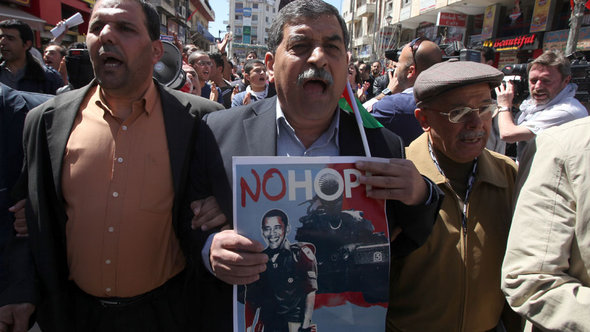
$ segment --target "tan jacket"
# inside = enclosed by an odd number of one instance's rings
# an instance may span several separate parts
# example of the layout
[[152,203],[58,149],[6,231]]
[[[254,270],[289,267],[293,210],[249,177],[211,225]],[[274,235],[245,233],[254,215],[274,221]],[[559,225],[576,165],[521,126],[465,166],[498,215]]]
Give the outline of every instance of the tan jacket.
[[515,178],[517,172],[515,163],[507,157],[485,150],[480,154],[476,179],[469,200],[467,214],[467,232],[462,231],[462,208],[457,197],[447,180],[438,170],[430,156],[427,145],[428,136],[425,132],[406,149],[407,159],[414,162],[420,173],[428,177],[444,191],[445,197],[432,233],[425,244],[405,258],[392,264],[392,275],[390,289],[390,300],[387,317],[387,331],[484,331],[494,328],[500,319],[505,302],[500,286],[500,273],[513,210]]
[[590,118],[586,117],[545,131],[536,138],[537,149],[530,172],[518,199],[502,272],[503,276],[502,287],[511,306],[541,329],[551,331],[590,331],[590,152]]

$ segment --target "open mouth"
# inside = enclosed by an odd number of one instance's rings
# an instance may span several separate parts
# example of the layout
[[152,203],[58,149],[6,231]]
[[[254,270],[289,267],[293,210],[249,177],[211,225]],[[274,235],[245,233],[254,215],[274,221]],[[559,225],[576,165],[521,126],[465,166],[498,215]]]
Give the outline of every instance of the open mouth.
[[328,85],[325,81],[318,79],[311,79],[304,81],[303,86],[303,87],[307,94],[308,93],[325,93],[328,86]]
[[100,59],[105,67],[108,68],[115,68],[122,65],[123,63],[122,59],[118,56],[112,52],[105,52],[101,54],[99,54]]

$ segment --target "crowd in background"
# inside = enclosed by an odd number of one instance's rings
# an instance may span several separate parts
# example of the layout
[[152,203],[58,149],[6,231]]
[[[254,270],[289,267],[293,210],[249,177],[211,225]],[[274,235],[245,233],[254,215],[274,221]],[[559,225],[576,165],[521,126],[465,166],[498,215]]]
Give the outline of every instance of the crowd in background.
[[[231,37],[228,33],[211,53],[173,40],[181,55],[185,81],[176,92],[151,79],[153,60],[163,54],[144,1],[118,0],[123,9],[111,12],[112,1],[99,0],[91,18],[87,42],[64,46],[56,39],[35,55],[31,28],[19,20],[0,21],[0,150],[2,158],[0,172],[0,267],[16,266],[29,276],[16,281],[8,269],[0,269],[0,332],[9,326],[24,332],[23,322],[37,308],[37,319],[52,331],[66,326],[81,331],[96,323],[99,331],[125,331],[126,317],[117,317],[119,308],[132,319],[144,319],[146,306],[169,301],[174,311],[194,308],[190,296],[219,296],[219,307],[204,308],[197,318],[203,330],[227,325],[227,284],[246,284],[256,280],[268,261],[260,246],[244,240],[231,230],[220,231],[231,211],[226,177],[230,179],[232,155],[357,155],[354,121],[336,106],[342,92],[333,90],[350,84],[357,100],[386,128],[366,129],[375,155],[393,159],[386,169],[369,163],[357,165],[374,174],[363,180],[376,187],[374,197],[387,199],[391,231],[392,258],[387,331],[519,331],[525,328],[554,331],[582,331],[590,329],[590,268],[587,199],[589,155],[588,110],[576,100],[569,62],[560,52],[547,51],[528,65],[529,98],[514,104],[514,88],[493,65],[494,53],[482,48],[481,63],[448,61],[436,43],[420,37],[401,47],[396,58],[366,63],[352,59],[347,51],[347,30],[336,10],[320,1],[293,1],[279,16],[276,37],[266,55],[250,52],[243,61],[226,53]],[[171,220],[167,228],[147,227],[148,231],[122,233],[132,244],[155,253],[159,275],[125,283],[116,291],[94,282],[94,272],[109,278],[111,259],[87,272],[79,262],[98,258],[89,244],[72,241],[90,230],[100,235],[89,237],[105,251],[111,250],[109,234],[120,231],[108,222],[131,216]],[[195,323],[189,316],[181,318],[167,309],[149,307],[155,315],[146,321],[164,331]],[[132,34],[119,27],[129,13],[144,14],[148,23],[129,23]],[[152,174],[149,182],[123,169],[132,161]],[[296,331],[312,331],[310,313],[296,323]],[[143,131],[131,141],[151,143],[131,145],[125,135],[132,126]],[[137,210],[115,200],[124,194],[139,202]],[[101,210],[79,197],[109,208],[103,217],[91,212]],[[305,92],[328,92],[312,104]],[[80,179],[76,163],[86,164],[90,174]],[[277,139],[268,141],[259,134],[271,127]],[[517,143],[516,152],[507,157],[506,143]],[[135,267],[137,258],[121,255],[123,262]],[[201,282],[196,288],[183,288],[192,277]],[[152,205],[145,207],[143,199],[155,192]],[[39,236],[50,219],[51,235]],[[300,42],[311,50],[287,49]],[[157,248],[146,241],[158,233]],[[254,136],[259,138],[254,147],[245,143]],[[45,292],[28,292],[32,283]],[[180,222],[192,219],[193,231]],[[138,44],[138,51],[118,50]],[[47,247],[56,248],[45,261]],[[104,189],[108,197],[92,196]],[[111,177],[106,188],[99,179]],[[260,127],[240,125],[258,121]],[[126,77],[115,74],[124,66]],[[19,262],[14,257],[37,259]],[[139,324],[128,331],[144,330]]]

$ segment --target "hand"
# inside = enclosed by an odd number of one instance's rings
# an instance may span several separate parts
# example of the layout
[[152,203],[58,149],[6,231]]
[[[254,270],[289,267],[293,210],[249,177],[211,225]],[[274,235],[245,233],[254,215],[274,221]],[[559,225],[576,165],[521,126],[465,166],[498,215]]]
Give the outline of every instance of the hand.
[[266,263],[269,257],[261,251],[265,250],[259,242],[251,240],[238,234],[233,230],[228,230],[215,234],[210,249],[210,260],[213,271],[219,279],[229,284],[235,284],[240,285],[252,283],[259,279],[259,274],[266,270]]
[[176,32],[174,32],[172,33],[173,37],[173,43],[178,49],[181,53],[183,50],[183,46],[181,41],[180,41]]
[[395,76],[395,71],[391,71],[393,72],[388,72],[389,80],[388,86],[387,87],[391,92],[393,94],[402,92],[403,90],[398,80],[396,74]]
[[192,229],[195,230],[199,228],[203,231],[216,227],[220,226],[226,223],[227,219],[225,215],[221,210],[216,200],[212,195],[204,199],[191,202],[190,206],[192,210],[194,215],[192,219],[191,226]]
[[510,108],[512,107],[512,103],[514,96],[514,87],[513,82],[509,81],[505,84],[507,85],[501,84],[495,88],[495,90],[497,97],[497,103],[499,107],[506,107]]
[[238,85],[234,86],[234,87],[232,91],[231,99],[233,100],[234,96],[240,92],[240,89]]
[[14,213],[15,220],[13,226],[16,232],[17,232],[16,237],[24,237],[28,236],[28,231],[26,222],[25,209],[26,199],[24,199],[19,201],[14,205],[8,209],[10,212]]
[[29,319],[35,308],[34,304],[28,303],[22,303],[18,304],[11,304],[0,307],[0,332],[24,332],[28,331]]
[[220,53],[224,53],[226,48],[227,43],[231,40],[232,40],[231,35],[230,33],[226,33],[224,36],[224,37],[221,42],[217,44],[217,48],[219,52]]
[[361,184],[371,185],[372,189],[367,191],[367,196],[373,198],[378,199],[397,200],[407,205],[416,205],[424,203],[427,199],[428,191],[428,187],[425,181],[412,162],[406,159],[400,159],[392,158],[388,163],[378,162],[360,161],[355,164],[357,169],[370,172],[372,174],[365,176],[361,176],[359,180]]
[[248,105],[251,101],[251,97],[250,93],[246,93],[243,99],[243,105]]
[[60,45],[69,27],[67,26],[66,21],[65,19],[58,22],[55,27],[57,28],[58,27],[63,26],[64,30],[60,35],[51,39],[51,42],[53,42]]
[[209,81],[210,87],[211,85],[211,90],[210,94],[209,99],[213,101],[218,101],[218,97],[219,93],[216,86],[215,82],[211,81]]

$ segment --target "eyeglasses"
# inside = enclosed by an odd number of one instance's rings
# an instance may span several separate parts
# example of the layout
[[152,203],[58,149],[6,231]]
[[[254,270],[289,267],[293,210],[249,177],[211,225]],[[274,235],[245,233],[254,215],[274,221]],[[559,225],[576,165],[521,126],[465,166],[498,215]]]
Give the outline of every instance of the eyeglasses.
[[443,116],[447,116],[450,123],[465,123],[476,111],[480,119],[484,120],[488,120],[492,118],[497,115],[498,111],[498,107],[496,103],[485,105],[478,108],[462,107],[458,107],[453,109],[446,113],[442,112],[437,113]]
[[426,37],[422,36],[417,38],[416,38],[409,43],[409,47],[411,48],[412,52],[413,61],[416,71],[417,69],[416,54],[419,48],[421,43],[426,40],[428,40]]
[[203,60],[192,63],[195,64],[198,66],[211,66],[212,64],[212,62],[210,61],[201,61]]

